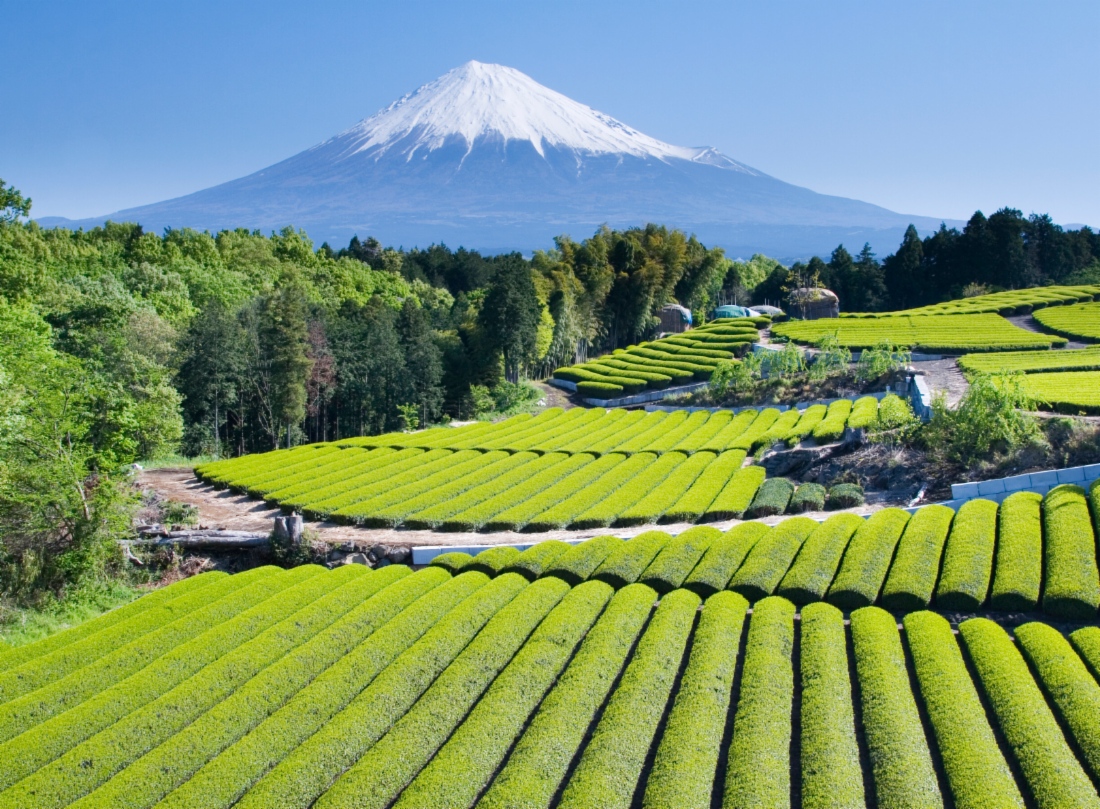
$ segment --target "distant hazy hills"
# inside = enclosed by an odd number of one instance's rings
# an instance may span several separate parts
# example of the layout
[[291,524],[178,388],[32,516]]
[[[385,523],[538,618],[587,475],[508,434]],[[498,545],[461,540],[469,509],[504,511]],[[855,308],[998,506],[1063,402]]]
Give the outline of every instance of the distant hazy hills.
[[854,252],[869,240],[879,253],[893,252],[909,222],[926,232],[939,227],[940,219],[902,215],[862,201],[820,194],[773,178],[711,149],[673,146],[645,135],[608,116],[553,91],[510,67],[468,62],[323,143],[251,175],[175,199],[77,222],[54,217],[38,220],[45,226],[87,227],[107,220],[140,222],[147,230],[186,226],[214,231],[228,227],[258,228],[266,232],[288,225],[304,228],[314,240],[342,247],[353,235],[374,236],[386,244],[409,246],[438,242],[484,250],[547,248],[558,233],[582,239],[603,223],[621,227],[656,222],[694,232],[706,243],[724,246],[732,256],[764,252],[784,259],[826,253],[842,241]]

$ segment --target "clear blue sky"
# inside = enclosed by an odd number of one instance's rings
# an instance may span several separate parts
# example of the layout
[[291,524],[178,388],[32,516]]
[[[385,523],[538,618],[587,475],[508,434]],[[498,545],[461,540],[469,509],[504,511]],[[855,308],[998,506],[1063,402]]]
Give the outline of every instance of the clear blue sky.
[[863,199],[906,213],[957,218],[1007,205],[1052,214],[1058,222],[1100,225],[1100,2],[1095,0],[904,2],[674,2],[295,2],[68,2],[0,0],[0,51],[5,57],[5,79],[0,84],[0,176],[34,198],[34,215],[90,216],[177,196],[255,171],[323,140],[468,59],[509,64],[551,87],[661,139],[684,145],[708,145],[784,180],[822,192]]

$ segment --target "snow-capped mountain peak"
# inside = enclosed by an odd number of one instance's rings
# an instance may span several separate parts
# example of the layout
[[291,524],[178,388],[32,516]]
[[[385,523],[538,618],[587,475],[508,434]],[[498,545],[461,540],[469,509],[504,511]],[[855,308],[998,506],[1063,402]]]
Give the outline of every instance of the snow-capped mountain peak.
[[713,149],[677,146],[652,138],[611,117],[541,85],[522,72],[506,66],[470,61],[434,80],[337,136],[333,141],[342,141],[347,155],[366,152],[378,157],[393,150],[410,160],[418,151],[431,152],[457,140],[464,141],[468,151],[480,139],[530,142],[538,154],[544,157],[546,146],[592,155],[621,154],[644,158],[689,160],[752,173],[756,173]]

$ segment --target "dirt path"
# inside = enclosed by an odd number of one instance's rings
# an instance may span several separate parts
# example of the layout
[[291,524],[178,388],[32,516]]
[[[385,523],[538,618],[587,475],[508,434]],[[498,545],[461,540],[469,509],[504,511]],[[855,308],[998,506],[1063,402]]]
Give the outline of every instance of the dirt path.
[[945,392],[947,399],[947,404],[952,407],[958,404],[969,388],[969,384],[965,377],[959,369],[954,358],[936,360],[912,362],[912,367],[924,373],[925,379],[933,396],[941,392]]
[[[364,547],[380,544],[399,546],[452,546],[531,543],[549,539],[582,539],[610,533],[623,538],[632,537],[649,530],[661,530],[675,535],[693,526],[687,523],[640,526],[612,529],[601,528],[576,531],[567,530],[536,533],[503,532],[483,533],[455,533],[424,530],[370,529],[324,522],[307,522],[307,528],[317,532],[319,540],[333,544],[352,543]],[[271,531],[274,517],[282,513],[262,501],[215,488],[196,479],[190,470],[173,469],[143,471],[137,481],[142,487],[154,489],[165,498],[194,505],[199,509],[199,525],[209,528],[261,532]],[[724,531],[741,522],[737,519],[707,524]],[[848,510],[860,515],[875,512],[883,506],[869,505]],[[788,518],[781,516],[761,520],[767,524],[774,524]],[[801,516],[816,517],[826,514],[809,513]]]
[[578,400],[573,399],[568,391],[556,387],[542,381],[537,381],[532,383],[543,392],[547,407],[559,407],[563,409],[568,409],[576,407],[586,407],[583,403]]

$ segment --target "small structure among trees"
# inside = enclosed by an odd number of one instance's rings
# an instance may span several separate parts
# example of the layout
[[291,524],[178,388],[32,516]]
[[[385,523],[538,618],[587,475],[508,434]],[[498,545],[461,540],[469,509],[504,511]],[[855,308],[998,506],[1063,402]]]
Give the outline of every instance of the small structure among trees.
[[667,304],[659,311],[660,329],[661,333],[683,333],[692,327],[692,315],[690,310],[680,304]]
[[819,287],[801,287],[791,291],[788,299],[789,307],[789,313],[794,317],[806,320],[812,320],[826,318],[837,318],[839,314],[839,298],[835,293],[827,289]]

